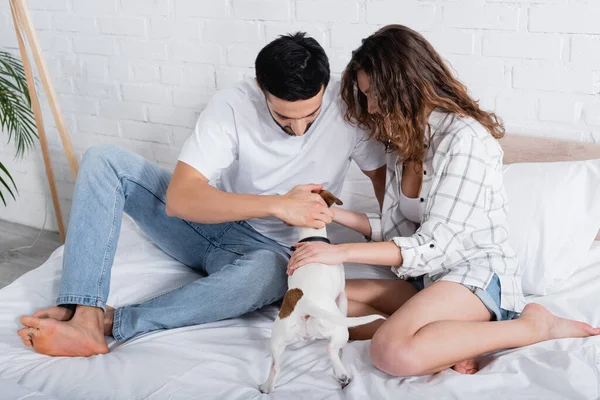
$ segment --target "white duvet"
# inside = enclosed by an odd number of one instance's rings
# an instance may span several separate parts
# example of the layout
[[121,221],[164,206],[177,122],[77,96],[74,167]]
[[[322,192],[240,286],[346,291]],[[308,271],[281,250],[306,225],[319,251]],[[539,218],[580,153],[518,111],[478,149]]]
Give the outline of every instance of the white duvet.
[[[272,306],[239,318],[215,323],[147,334],[120,344],[111,341],[109,354],[87,358],[55,358],[39,355],[23,345],[17,334],[19,316],[53,304],[58,292],[63,249],[59,247],[47,262],[0,291],[0,399],[65,399],[69,400],[116,399],[355,399],[600,399],[600,338],[558,340],[482,356],[480,360],[482,368],[476,375],[464,376],[449,370],[431,376],[414,378],[393,378],[375,369],[369,361],[369,342],[351,342],[344,347],[343,360],[355,376],[352,383],[342,391],[332,373],[324,342],[307,342],[288,347],[283,357],[281,374],[275,392],[269,396],[260,394],[257,386],[266,379],[270,362],[268,349],[271,324],[277,310]],[[116,306],[139,302],[182,285],[199,276],[158,250],[131,221],[125,220],[112,276],[109,304]],[[536,300],[561,316],[585,320],[600,327],[600,242],[596,242],[589,253],[586,264],[556,293]],[[347,266],[347,277],[386,277],[391,273],[386,268]]]

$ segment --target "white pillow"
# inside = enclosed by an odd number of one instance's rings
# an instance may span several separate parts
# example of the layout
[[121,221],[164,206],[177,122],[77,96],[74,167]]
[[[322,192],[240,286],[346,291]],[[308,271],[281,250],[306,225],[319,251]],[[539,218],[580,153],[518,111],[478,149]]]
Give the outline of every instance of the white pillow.
[[509,200],[508,217],[510,231],[509,240],[518,258],[524,273],[523,280],[523,289],[526,294],[546,295],[555,291],[573,274],[583,261],[600,228],[600,160],[567,162],[510,164],[504,167],[504,183]]

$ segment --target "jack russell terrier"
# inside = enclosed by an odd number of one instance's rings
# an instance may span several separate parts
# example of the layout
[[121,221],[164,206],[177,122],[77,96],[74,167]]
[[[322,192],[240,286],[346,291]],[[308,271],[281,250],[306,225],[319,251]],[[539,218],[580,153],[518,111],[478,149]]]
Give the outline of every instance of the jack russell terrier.
[[[270,348],[272,359],[272,363],[268,379],[260,387],[261,393],[272,393],[280,368],[280,359],[286,347],[301,340],[329,339],[327,351],[333,365],[334,373],[343,388],[351,382],[351,375],[340,359],[341,349],[349,338],[348,328],[370,323],[376,320],[385,318],[379,315],[349,318],[347,314],[348,305],[345,290],[345,276],[343,264],[332,266],[318,263],[309,263],[296,270],[288,279],[288,290],[284,297],[280,311],[273,324]],[[299,242],[320,241],[328,243],[326,229],[299,228]],[[321,195],[329,207],[333,204],[343,205],[342,202],[329,192],[324,190],[314,192]]]

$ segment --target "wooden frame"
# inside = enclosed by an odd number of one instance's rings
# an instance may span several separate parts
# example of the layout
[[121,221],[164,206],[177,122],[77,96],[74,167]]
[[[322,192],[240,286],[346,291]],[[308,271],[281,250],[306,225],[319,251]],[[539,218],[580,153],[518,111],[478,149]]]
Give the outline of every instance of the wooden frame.
[[46,65],[41,53],[39,42],[25,0],[9,0],[13,22],[26,77],[29,92],[41,146],[47,178],[51,193],[61,242],[65,242],[66,234],[51,161],[49,151],[47,137],[45,130],[40,104],[35,88],[35,83],[26,45],[28,43],[53,115],[67,160],[75,180],[78,172],[78,163],[66,127]]
[[545,162],[572,161],[579,160],[600,159],[600,144],[587,143],[545,138],[507,134],[504,138],[500,139],[500,143],[504,151],[504,163]]

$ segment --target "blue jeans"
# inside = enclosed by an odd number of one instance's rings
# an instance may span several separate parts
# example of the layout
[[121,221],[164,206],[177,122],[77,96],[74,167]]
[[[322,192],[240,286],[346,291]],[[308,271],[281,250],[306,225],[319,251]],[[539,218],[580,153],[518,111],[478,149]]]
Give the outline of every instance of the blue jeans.
[[287,288],[286,268],[289,257],[289,251],[274,241],[260,234],[244,221],[218,224],[199,224],[168,216],[165,211],[166,191],[172,175],[154,163],[124,149],[113,146],[101,146],[89,149],[83,159],[77,179],[64,252],[62,280],[57,305],[72,304],[105,308],[109,292],[111,270],[119,237],[123,211],[131,216],[142,230],[166,253],[191,268],[199,271],[206,276],[168,293],[142,303],[119,308],[115,311],[113,333],[116,340],[125,340],[139,334],[156,330],[206,323],[239,316],[281,299]]

